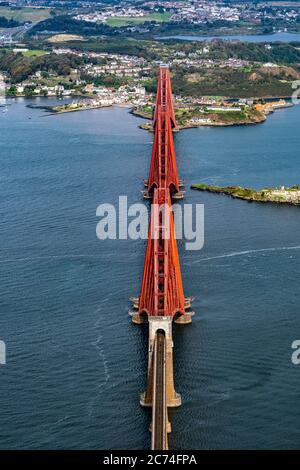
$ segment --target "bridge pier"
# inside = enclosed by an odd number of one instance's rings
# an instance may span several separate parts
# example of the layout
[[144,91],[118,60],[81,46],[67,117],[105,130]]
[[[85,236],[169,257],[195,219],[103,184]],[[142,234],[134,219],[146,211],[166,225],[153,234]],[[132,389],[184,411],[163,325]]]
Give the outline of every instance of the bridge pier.
[[174,319],[174,323],[179,324],[188,324],[192,323],[192,317],[194,313],[195,312],[190,312],[186,311],[183,315],[181,315]]
[[[139,311],[139,297],[130,296],[130,300],[132,303],[132,308],[134,309],[129,311],[129,315],[130,315],[134,324],[143,324],[148,323],[148,314],[141,314]],[[190,297],[185,297],[184,302],[185,313],[179,316],[175,317],[174,323],[179,324],[188,324],[192,323],[192,317],[194,314],[194,312],[190,310],[191,306],[191,301],[194,299]],[[155,318],[160,318],[159,316]]]
[[143,315],[141,314],[137,311],[138,312],[133,312],[131,313],[132,323],[140,325],[140,324],[144,324],[148,323],[148,318],[147,314]]
[[153,386],[154,364],[154,353],[155,339],[157,331],[163,331],[165,335],[166,345],[166,362],[165,366],[166,374],[166,407],[177,407],[181,405],[181,395],[176,392],[174,387],[173,364],[173,350],[172,327],[172,317],[168,316],[164,317],[154,316],[156,317],[148,317],[149,327],[149,340],[148,363],[147,390],[140,395],[140,403],[142,406],[151,407],[153,402]]

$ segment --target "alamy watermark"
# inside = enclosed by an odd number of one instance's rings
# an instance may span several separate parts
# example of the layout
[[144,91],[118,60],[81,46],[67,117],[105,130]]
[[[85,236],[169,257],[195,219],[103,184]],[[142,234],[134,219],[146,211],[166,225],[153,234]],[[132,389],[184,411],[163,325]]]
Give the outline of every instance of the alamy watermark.
[[6,363],[6,345],[4,341],[0,340],[0,365],[5,365]]
[[0,106],[4,106],[6,102],[6,86],[2,75],[0,73]]
[[292,103],[295,105],[300,104],[300,80],[295,80],[297,81],[293,81],[292,85],[292,89],[295,91],[292,94]]
[[174,204],[169,207],[168,204],[152,204],[150,214],[148,205],[141,203],[136,203],[129,206],[127,196],[119,195],[118,207],[108,203],[101,204],[97,207],[96,216],[101,218],[97,224],[96,231],[97,237],[101,240],[129,239],[136,240],[141,239],[146,240],[148,237],[148,230],[152,229],[149,234],[152,239],[170,239],[172,224],[174,223],[175,239],[185,239],[185,250],[201,250],[204,244],[204,204]]
[[291,346],[292,349],[294,350],[291,357],[291,360],[294,365],[300,365],[300,340],[294,340]]

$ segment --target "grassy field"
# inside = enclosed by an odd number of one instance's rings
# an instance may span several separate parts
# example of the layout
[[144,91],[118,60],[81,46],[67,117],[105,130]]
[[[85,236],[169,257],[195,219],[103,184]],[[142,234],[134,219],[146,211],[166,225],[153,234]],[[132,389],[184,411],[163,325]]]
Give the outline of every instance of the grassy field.
[[42,8],[31,8],[27,7],[21,8],[3,7],[0,6],[0,15],[8,19],[13,19],[20,22],[30,21],[34,23],[37,23],[50,17],[50,9]]
[[34,57],[32,56],[39,57],[48,54],[49,54],[49,52],[42,50],[30,50],[23,52],[23,54],[26,57]]
[[155,21],[160,22],[167,21],[171,17],[170,13],[165,12],[167,13],[151,13],[150,15],[142,17],[120,17],[116,18],[116,17],[107,19],[106,24],[107,24],[112,27],[122,27],[127,26],[131,24],[142,24],[146,22],[147,21]]

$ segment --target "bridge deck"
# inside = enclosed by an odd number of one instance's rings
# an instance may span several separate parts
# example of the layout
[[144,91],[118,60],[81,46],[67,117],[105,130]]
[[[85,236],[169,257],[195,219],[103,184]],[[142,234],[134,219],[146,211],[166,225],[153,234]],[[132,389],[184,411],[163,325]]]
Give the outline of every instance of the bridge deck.
[[164,332],[157,331],[155,340],[154,361],[154,370],[153,393],[152,422],[152,435],[151,450],[164,450],[168,449],[167,436],[167,417],[166,394],[166,340]]

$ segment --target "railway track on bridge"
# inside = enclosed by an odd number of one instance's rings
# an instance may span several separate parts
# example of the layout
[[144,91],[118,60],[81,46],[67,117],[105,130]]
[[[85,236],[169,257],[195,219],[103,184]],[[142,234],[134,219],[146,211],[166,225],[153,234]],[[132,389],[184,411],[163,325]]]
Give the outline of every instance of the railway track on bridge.
[[154,368],[153,395],[152,418],[152,429],[151,450],[164,450],[168,448],[167,439],[167,417],[166,394],[166,349],[165,340],[166,340],[164,332],[158,331],[156,335],[154,357]]

